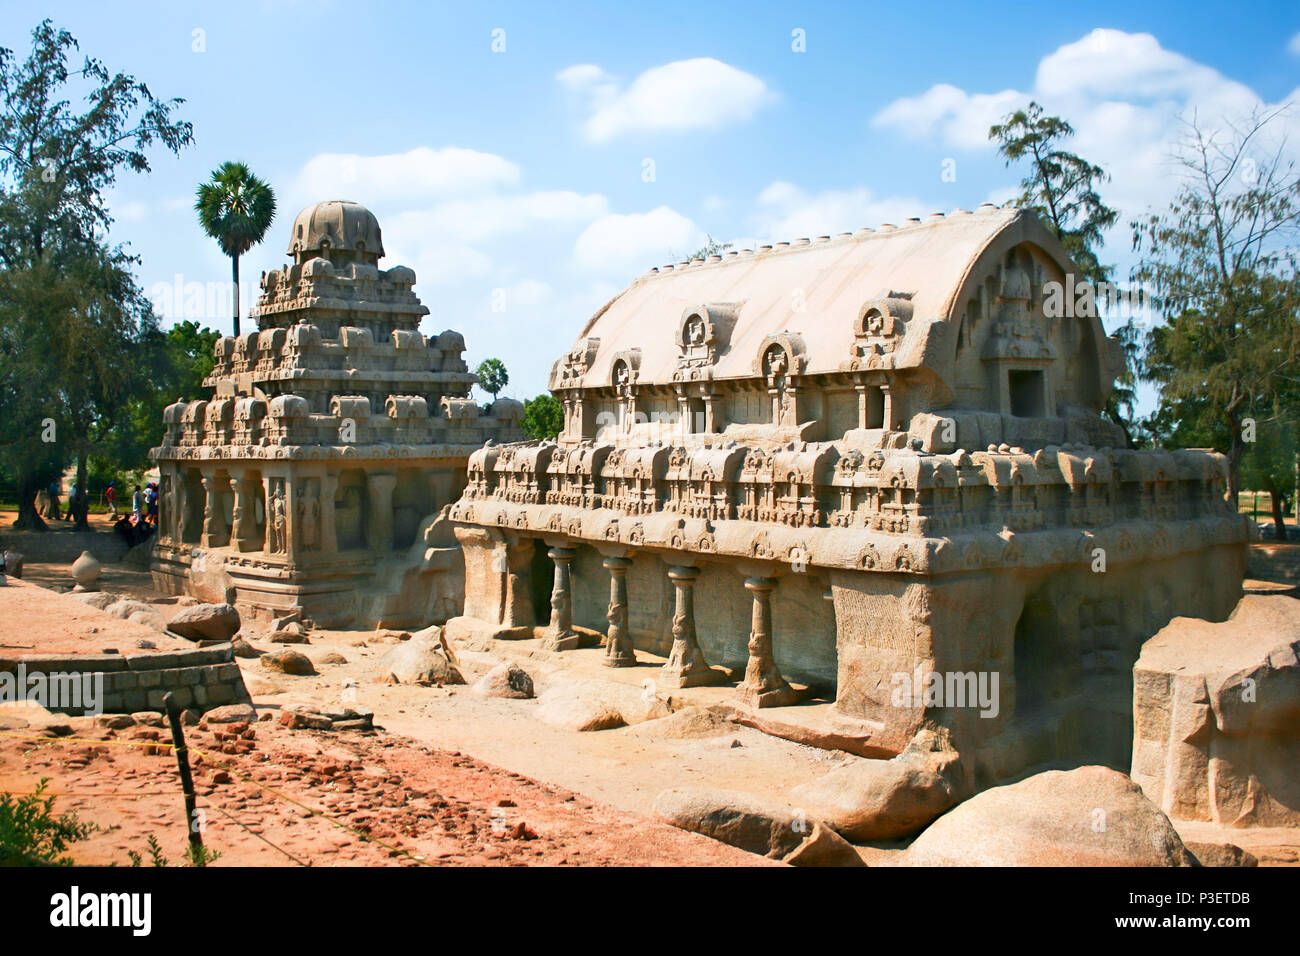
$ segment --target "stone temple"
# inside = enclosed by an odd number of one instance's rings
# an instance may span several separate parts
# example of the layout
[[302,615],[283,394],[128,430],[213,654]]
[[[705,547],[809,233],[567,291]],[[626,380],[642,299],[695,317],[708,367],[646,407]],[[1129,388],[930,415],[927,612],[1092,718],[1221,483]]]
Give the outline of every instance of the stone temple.
[[521,439],[521,404],[503,398],[484,410],[468,397],[476,379],[462,358],[466,341],[454,330],[427,339],[418,329],[428,310],[414,293],[415,273],[405,266],[378,267],[384,251],[379,223],[367,209],[351,201],[329,201],[306,208],[294,220],[288,250],[293,264],[264,274],[253,317],[259,330],[217,342],[211,400],[174,403],[166,409],[164,443],[152,452],[161,472],[161,522],[151,571],[163,590],[236,604],[245,615],[264,620],[298,614],[324,626],[361,625],[420,626],[460,612],[460,552],[441,511],[464,488],[468,455],[486,441],[509,442]]
[[[611,667],[663,660],[654,680],[661,688],[733,683],[736,702],[792,714],[801,701],[831,702],[828,720],[887,754],[900,752],[922,728],[944,728],[985,782],[1052,760],[1101,762],[1127,771],[1133,737],[1133,668],[1143,642],[1177,615],[1224,621],[1241,597],[1248,527],[1225,502],[1226,463],[1214,452],[1129,450],[1121,431],[1101,414],[1122,364],[1093,309],[1074,309],[1077,268],[1054,236],[1028,212],[986,206],[979,210],[677,263],[641,276],[593,317],[553,368],[550,387],[565,407],[565,428],[556,442],[494,442],[469,456],[468,486],[449,514],[465,554],[465,618],[497,638],[534,638],[558,652],[600,639]],[[981,687],[994,690],[995,707],[973,706]]]

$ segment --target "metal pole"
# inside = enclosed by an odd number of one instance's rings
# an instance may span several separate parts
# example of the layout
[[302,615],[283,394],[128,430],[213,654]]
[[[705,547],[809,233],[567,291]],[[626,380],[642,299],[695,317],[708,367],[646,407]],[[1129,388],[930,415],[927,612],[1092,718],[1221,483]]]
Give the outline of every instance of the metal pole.
[[188,752],[184,739],[179,708],[172,693],[168,692],[164,695],[163,700],[170,726],[176,760],[184,798],[190,846],[201,849],[203,845],[201,829],[197,824],[196,815],[196,800],[188,758]]

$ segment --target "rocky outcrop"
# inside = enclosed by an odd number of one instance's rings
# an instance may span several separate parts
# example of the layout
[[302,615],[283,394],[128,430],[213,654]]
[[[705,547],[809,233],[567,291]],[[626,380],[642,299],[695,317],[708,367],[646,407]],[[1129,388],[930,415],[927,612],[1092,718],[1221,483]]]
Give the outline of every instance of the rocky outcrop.
[[465,679],[455,664],[453,656],[442,637],[441,629],[436,627],[421,631],[385,654],[379,662],[380,677],[390,675],[402,683],[432,685],[465,684]]
[[298,652],[286,648],[282,650],[262,655],[260,659],[262,665],[273,671],[294,676],[311,676],[317,673],[310,659]]
[[575,683],[564,683],[548,689],[542,694],[537,714],[542,721],[558,728],[581,732],[595,731],[624,726],[626,722],[620,710],[586,685]]
[[659,793],[654,803],[654,812],[662,820],[676,827],[701,834],[747,851],[798,866],[863,866],[863,861],[855,849],[841,837],[819,821],[810,818],[800,809],[743,792],[710,788],[673,788]]
[[957,754],[946,745],[946,738],[927,730],[918,735],[900,755],[888,760],[856,759],[832,771],[820,779],[795,788],[790,792],[794,802],[850,840],[865,841],[895,839],[918,831],[952,807],[959,799],[959,787],[953,778]]
[[934,822],[910,845],[901,862],[914,866],[1185,866],[1197,864],[1166,817],[1126,775],[1105,767],[1087,766],[1073,770],[1043,772],[1011,785],[989,789],[964,802]]
[[1177,617],[1146,642],[1134,670],[1134,739],[1132,776],[1150,799],[1172,818],[1209,821],[1232,826],[1300,826],[1300,665],[1300,600],[1282,596],[1246,595],[1228,620],[1220,623]]
[[534,685],[532,679],[526,671],[515,663],[509,662],[496,666],[476,682],[471,689],[476,694],[486,697],[493,697],[509,699],[531,699],[534,695]]
[[195,641],[205,640],[222,641],[231,640],[240,629],[241,623],[239,613],[231,604],[200,604],[184,608],[171,618],[167,626],[170,631],[182,637]]

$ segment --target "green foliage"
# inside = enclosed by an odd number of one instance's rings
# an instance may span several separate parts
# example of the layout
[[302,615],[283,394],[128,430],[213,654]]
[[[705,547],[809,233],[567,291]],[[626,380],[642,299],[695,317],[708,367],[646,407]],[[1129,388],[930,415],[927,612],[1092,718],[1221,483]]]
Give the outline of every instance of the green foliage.
[[[1103,242],[1103,231],[1115,223],[1118,211],[1103,204],[1096,186],[1110,179],[1103,169],[1060,147],[1062,142],[1075,134],[1072,126],[1060,117],[1044,115],[1041,105],[1031,101],[1026,108],[1013,113],[989,129],[989,138],[995,142],[1007,165],[1028,161],[1030,170],[1021,183],[1022,191],[1015,204],[1035,212],[1052,229],[1082,273],[1082,277],[1095,285],[1108,279],[1111,267],[1100,264],[1097,251]],[[1137,366],[1140,360],[1140,336],[1130,320],[1118,330],[1126,365],[1119,375],[1105,411],[1132,438],[1132,420],[1136,398]]]
[[542,393],[534,398],[525,400],[521,425],[526,435],[533,440],[554,440],[563,428],[564,422],[563,408],[559,400],[549,393]]
[[154,145],[176,153],[192,141],[192,127],[172,117],[181,100],[160,100],[131,75],[110,72],[92,57],[75,69],[67,62],[78,46],[75,39],[44,20],[32,33],[32,53],[21,63],[10,49],[0,50],[0,97],[6,108],[0,119],[0,386],[5,412],[0,418],[0,465],[13,474],[20,496],[19,528],[44,528],[31,503],[33,492],[75,457],[84,489],[86,458],[100,447],[132,398],[148,385],[138,373],[139,347],[157,326],[148,302],[131,273],[138,260],[120,246],[110,246],[102,238],[113,222],[103,198],[122,172],[148,172],[147,150]]
[[188,866],[201,868],[208,866],[222,856],[221,851],[211,849],[205,844],[187,844],[186,859]]
[[1060,143],[1075,134],[1071,125],[1059,117],[1045,116],[1039,103],[1031,102],[1026,108],[1013,113],[989,129],[989,138],[995,142],[1007,165],[1024,160],[1030,163],[1029,174],[1021,181],[1022,193],[1016,205],[1035,211],[1053,230],[1086,277],[1095,283],[1105,280],[1110,270],[1100,264],[1095,250],[1103,243],[1102,232],[1116,221],[1118,212],[1102,203],[1095,187],[1109,178],[1103,169],[1061,148]]
[[733,245],[731,242],[721,243],[716,240],[710,235],[706,235],[706,244],[691,254],[690,259],[705,259],[712,255],[720,255],[724,252],[731,249]]
[[34,793],[15,798],[9,793],[0,794],[0,866],[71,866],[74,861],[66,853],[69,846],[87,838],[97,827],[92,823],[81,823],[73,812],[55,817],[54,810],[55,796],[44,796],[49,778],[42,778]]
[[93,470],[101,474],[116,475],[148,467],[147,450],[160,444],[163,431],[162,413],[165,407],[178,399],[192,400],[204,397],[206,391],[202,383],[215,364],[215,344],[221,333],[185,319],[164,332],[155,328],[142,338],[134,354],[131,369],[140,378],[138,389],[114,421],[92,462]]
[[1134,245],[1142,257],[1134,275],[1153,290],[1167,322],[1149,331],[1141,374],[1159,387],[1161,428],[1205,437],[1229,458],[1229,494],[1240,490],[1240,469],[1248,446],[1243,427],[1245,420],[1294,421],[1297,408],[1296,362],[1300,354],[1300,278],[1296,250],[1300,234],[1300,179],[1293,164],[1283,161],[1280,146],[1257,161],[1270,122],[1276,115],[1256,115],[1243,127],[1208,133],[1192,123],[1178,156],[1187,174],[1168,210],[1133,222]]
[[[186,865],[200,868],[208,866],[222,856],[221,851],[214,850],[205,845],[197,845],[190,843],[187,847],[185,857]],[[150,835],[147,840],[151,867],[167,867],[172,864],[164,854],[155,836]],[[142,867],[143,859],[141,854],[133,850],[127,850],[131,867]]]
[[212,173],[211,180],[198,186],[195,207],[199,221],[206,234],[215,239],[224,253],[231,258],[234,287],[233,335],[240,335],[239,280],[238,263],[240,257],[263,239],[276,214],[276,201],[273,189],[263,180],[253,174],[247,165],[237,162],[226,162]]
[[499,393],[509,382],[508,372],[503,362],[496,358],[488,358],[481,363],[475,371],[480,387],[492,394],[494,402]]

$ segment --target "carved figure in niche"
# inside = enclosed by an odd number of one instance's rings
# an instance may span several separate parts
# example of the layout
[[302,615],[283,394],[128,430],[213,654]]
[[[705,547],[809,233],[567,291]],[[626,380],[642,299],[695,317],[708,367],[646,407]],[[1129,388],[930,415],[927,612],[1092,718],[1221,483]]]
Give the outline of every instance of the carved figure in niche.
[[705,336],[705,328],[702,319],[698,316],[692,316],[687,324],[686,331],[686,341],[692,345],[697,345],[703,343]]
[[782,378],[788,370],[788,358],[784,349],[778,346],[774,346],[765,353],[764,360],[764,372],[770,378]]
[[277,484],[273,492],[271,501],[270,540],[270,552],[275,553],[284,553],[286,549],[287,509],[282,484]]
[[615,381],[617,386],[625,386],[629,384],[630,378],[629,368],[625,362],[619,362],[615,369]]
[[320,506],[318,496],[313,483],[298,496],[297,509],[300,543],[303,550],[316,550],[318,546],[319,533]]

